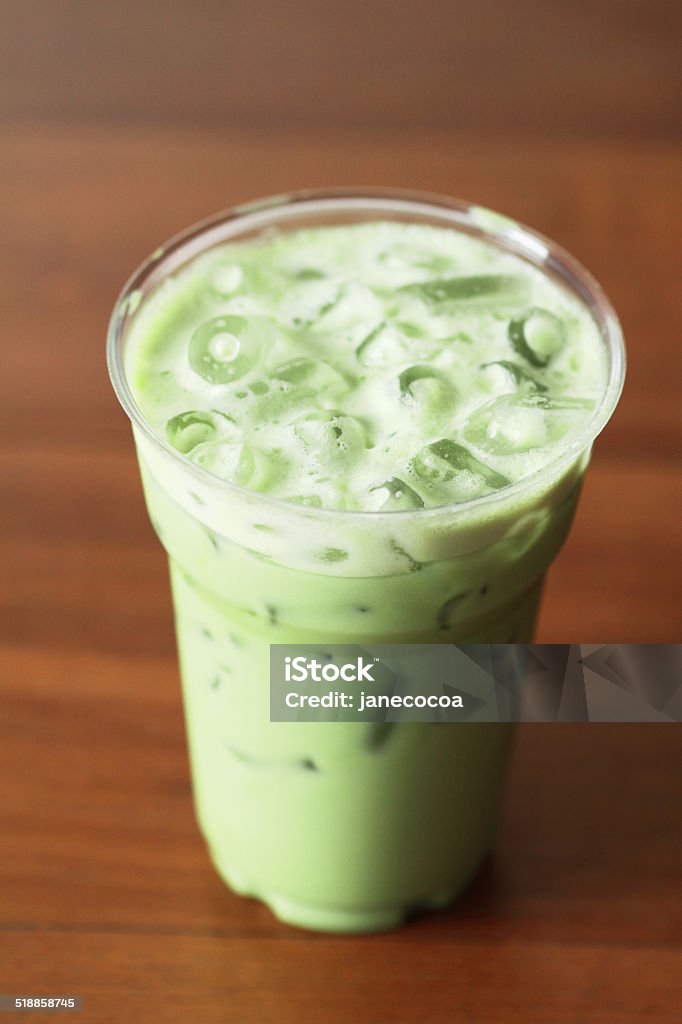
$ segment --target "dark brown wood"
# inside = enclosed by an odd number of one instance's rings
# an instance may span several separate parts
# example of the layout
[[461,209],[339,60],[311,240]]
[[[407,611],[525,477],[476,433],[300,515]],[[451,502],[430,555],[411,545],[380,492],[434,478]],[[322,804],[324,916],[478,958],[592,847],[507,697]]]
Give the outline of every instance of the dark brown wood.
[[682,18],[675,0],[600,0],[567,3],[560,0],[460,0],[456,2],[395,0],[258,0],[252,3],[217,0],[118,0],[111,4],[80,0],[0,0],[0,118],[55,118],[126,123],[212,125],[222,131],[257,124],[268,130],[281,125],[320,128],[330,124],[352,127],[465,130],[580,136],[586,134],[679,136],[681,95],[679,70]]
[[222,886],[207,859],[193,819],[164,557],[145,518],[128,427],[105,378],[103,348],[108,313],[124,276],[159,242],[194,219],[239,200],[299,186],[342,182],[407,185],[467,196],[528,221],[575,252],[602,281],[622,315],[630,350],[630,375],[620,410],[598,443],[574,531],[550,576],[538,638],[545,641],[679,641],[679,442],[681,149],[669,140],[634,148],[628,141],[509,139],[417,132],[375,135],[317,130],[259,132],[34,124],[8,129],[0,158],[0,303],[3,331],[0,463],[3,521],[0,549],[0,992],[65,990],[84,994],[87,1021],[315,1024],[414,1022],[677,1024],[680,1004],[682,746],[678,726],[526,726],[520,731],[498,851],[459,906],[384,937],[340,939],[289,930],[256,903],[235,898]]

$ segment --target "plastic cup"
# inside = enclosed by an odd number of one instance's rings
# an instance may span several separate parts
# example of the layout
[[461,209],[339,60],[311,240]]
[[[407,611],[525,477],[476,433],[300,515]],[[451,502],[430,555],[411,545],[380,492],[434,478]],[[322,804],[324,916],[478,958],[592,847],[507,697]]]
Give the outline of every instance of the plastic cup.
[[[132,424],[148,511],[169,558],[196,812],[216,869],[234,891],[261,899],[284,921],[310,929],[366,933],[398,926],[414,909],[447,905],[465,888],[494,840],[514,726],[493,724],[402,723],[379,744],[372,723],[271,723],[269,716],[269,644],[274,643],[510,643],[531,641],[545,574],[569,531],[593,441],[611,416],[623,386],[624,352],[620,325],[600,286],[573,258],[532,230],[478,207],[441,197],[384,190],[305,191],[234,208],[183,233],[155,252],[128,281],[116,305],[109,330],[108,361],[114,388]],[[502,490],[452,506],[385,512],[336,511],[286,503],[224,482],[183,457],[152,431],[134,398],[126,376],[126,340],[149,295],[194,258],[227,241],[244,240],[274,228],[279,231],[380,219],[446,226],[483,239],[541,269],[584,302],[597,324],[610,367],[603,395],[583,433],[538,472]]]

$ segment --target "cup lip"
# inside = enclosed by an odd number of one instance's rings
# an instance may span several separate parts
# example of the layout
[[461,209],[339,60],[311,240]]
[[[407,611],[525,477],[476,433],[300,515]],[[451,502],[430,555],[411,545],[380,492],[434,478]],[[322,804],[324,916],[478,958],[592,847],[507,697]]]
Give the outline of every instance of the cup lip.
[[[558,244],[528,226],[480,205],[431,192],[383,187],[338,187],[302,189],[273,195],[233,206],[199,221],[171,237],[142,262],[125,283],[118,296],[107,329],[107,368],[116,396],[133,425],[154,446],[171,458],[182,470],[216,491],[252,502],[262,503],[283,514],[295,514],[357,522],[382,519],[395,523],[396,517],[424,519],[449,513],[455,515],[507,505],[555,479],[588,449],[608,422],[622,393],[626,367],[626,354],[622,329],[617,314],[601,286],[580,262]],[[560,282],[586,306],[598,328],[609,358],[608,378],[601,398],[583,431],[566,447],[537,469],[503,489],[461,501],[415,509],[373,510],[306,506],[251,490],[221,478],[188,460],[152,428],[133,395],[125,374],[123,352],[128,318],[134,314],[144,285],[161,281],[213,246],[252,231],[286,223],[302,215],[365,212],[378,221],[382,214],[401,214],[405,219],[438,218],[440,225],[466,233],[519,257]]]

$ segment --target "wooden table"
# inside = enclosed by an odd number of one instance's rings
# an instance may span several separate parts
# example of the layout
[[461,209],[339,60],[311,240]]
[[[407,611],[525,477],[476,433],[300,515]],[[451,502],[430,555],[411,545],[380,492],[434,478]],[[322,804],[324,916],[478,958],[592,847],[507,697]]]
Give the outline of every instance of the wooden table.
[[391,184],[435,190],[475,199],[534,225],[578,255],[601,280],[622,316],[631,358],[623,403],[598,445],[574,531],[551,575],[537,639],[548,642],[666,642],[679,640],[680,200],[682,149],[672,142],[483,139],[474,135],[231,131],[62,125],[17,126],[5,139],[0,166],[0,290],[4,340],[0,445],[2,501],[0,624],[0,992],[82,993],[87,1021],[314,1024],[367,1022],[570,1024],[680,1021],[682,916],[682,743],[678,726],[538,726],[521,728],[498,851],[458,907],[418,920],[395,934],[363,938],[323,937],[280,926],[261,905],[235,897],[222,886],[209,863],[193,819],[164,557],[146,521],[128,426],[104,375],[104,338],[108,314],[123,278],[161,240],[204,214],[248,198],[301,186],[337,183]]

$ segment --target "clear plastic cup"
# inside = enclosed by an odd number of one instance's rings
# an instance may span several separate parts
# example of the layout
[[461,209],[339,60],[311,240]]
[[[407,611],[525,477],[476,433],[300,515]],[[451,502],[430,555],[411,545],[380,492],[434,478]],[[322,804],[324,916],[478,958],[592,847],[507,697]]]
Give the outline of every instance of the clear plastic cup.
[[[307,928],[360,933],[396,927],[415,909],[446,905],[465,888],[494,839],[514,726],[491,724],[402,723],[378,734],[373,723],[272,723],[269,718],[269,644],[274,643],[510,643],[531,641],[544,577],[569,531],[593,441],[611,416],[622,389],[625,359],[620,324],[599,285],[572,257],[533,231],[480,207],[440,197],[387,190],[305,191],[237,207],[188,230],[155,252],[128,281],[115,307],[108,338],[109,369],[116,392],[132,423],[146,500],[152,522],[169,558],[197,817],[217,870],[234,891],[264,900],[281,920]],[[596,323],[608,358],[608,381],[592,418],[580,436],[537,472],[504,489],[456,505],[387,512],[339,511],[295,505],[223,482],[183,456],[153,432],[135,400],[126,375],[126,340],[147,299],[165,280],[212,247],[275,229],[284,231],[381,219],[445,226],[481,238],[539,268],[584,302]]]

